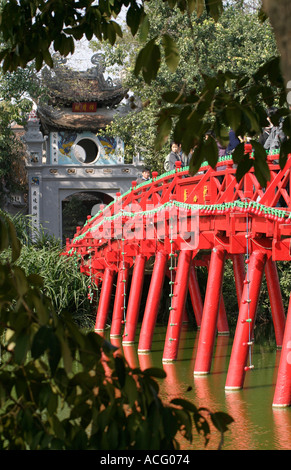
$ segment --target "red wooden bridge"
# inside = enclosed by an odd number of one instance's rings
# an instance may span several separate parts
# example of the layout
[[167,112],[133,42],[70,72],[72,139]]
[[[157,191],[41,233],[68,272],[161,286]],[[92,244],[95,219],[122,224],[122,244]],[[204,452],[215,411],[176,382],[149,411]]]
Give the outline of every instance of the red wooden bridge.
[[[170,291],[170,308],[162,362],[176,361],[186,299],[189,292],[197,325],[200,329],[194,371],[194,375],[210,374],[216,334],[229,334],[228,322],[221,293],[225,260],[232,260],[239,310],[235,334],[225,386],[226,390],[242,389],[246,372],[253,367],[251,356],[255,320],[262,279],[265,272],[277,345],[282,348],[273,402],[273,406],[291,406],[291,299],[285,316],[276,264],[280,260],[291,261],[291,202],[289,189],[291,181],[291,157],[282,171],[278,164],[279,155],[267,155],[271,176],[266,188],[262,188],[251,169],[238,184],[235,177],[235,168],[230,157],[221,158],[214,170],[205,162],[196,175],[190,176],[187,169],[179,168],[159,176],[154,171],[150,181],[137,185],[134,181],[130,190],[122,195],[117,193],[115,201],[104,207],[93,217],[89,217],[83,228],[78,227],[73,240],[67,240],[66,255],[77,256],[81,271],[101,287],[96,318],[95,331],[102,333],[106,326],[111,296],[116,283],[110,333],[110,337],[122,337],[122,344],[131,344],[135,339],[146,267],[151,263],[151,278],[138,341],[138,354],[146,354],[151,351],[152,340],[165,279],[169,279]],[[201,297],[195,269],[200,265],[208,266],[208,277],[204,302]],[[133,274],[129,283],[129,273]]]

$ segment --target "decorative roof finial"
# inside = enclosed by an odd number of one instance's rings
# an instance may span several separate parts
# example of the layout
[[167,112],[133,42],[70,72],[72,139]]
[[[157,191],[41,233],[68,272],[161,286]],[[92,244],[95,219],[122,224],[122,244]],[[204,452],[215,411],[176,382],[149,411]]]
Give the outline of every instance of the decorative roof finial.
[[105,67],[103,54],[97,53],[91,57],[91,63],[96,66],[97,71],[100,73],[104,73],[105,71]]

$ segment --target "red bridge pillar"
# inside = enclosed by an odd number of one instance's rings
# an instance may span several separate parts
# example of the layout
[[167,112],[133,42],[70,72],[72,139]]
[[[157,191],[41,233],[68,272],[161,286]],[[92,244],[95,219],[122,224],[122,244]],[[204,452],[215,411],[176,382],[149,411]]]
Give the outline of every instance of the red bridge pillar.
[[235,282],[237,295],[238,305],[240,305],[242,294],[245,277],[245,270],[244,255],[242,254],[233,254],[232,257]]
[[229,328],[227,318],[224,301],[222,294],[221,295],[220,300],[218,317],[217,324],[217,330],[219,335],[228,335],[229,333]]
[[112,321],[110,333],[110,337],[120,337],[122,328],[122,323],[124,319],[124,294],[126,294],[128,283],[128,277],[129,271],[128,266],[124,265],[119,268],[115,296],[113,312],[112,317]]
[[101,291],[98,307],[96,318],[95,327],[95,332],[102,332],[104,331],[107,318],[110,304],[114,275],[114,271],[109,268],[106,268],[104,274]]
[[245,375],[245,369],[249,352],[249,348],[248,344],[253,333],[257,306],[266,259],[266,254],[262,251],[254,251],[249,258],[249,266],[248,268],[249,278],[246,277],[240,306],[235,335],[232,348],[225,389],[228,390],[242,389]]
[[212,249],[209,271],[202,318],[201,327],[199,335],[198,345],[196,359],[194,369],[194,375],[204,375],[210,372],[212,358],[219,310],[222,287],[225,257],[225,251],[220,245]]
[[289,304],[284,335],[283,343],[282,348],[279,365],[277,378],[274,396],[273,401],[273,407],[286,407],[291,405],[291,295],[290,297]]
[[266,263],[265,269],[265,273],[270,302],[275,334],[276,339],[277,347],[281,347],[283,342],[284,331],[285,325],[285,316],[280,286],[278,274],[276,264],[270,257]]
[[196,273],[195,265],[196,264],[192,263],[190,268],[189,287],[189,291],[192,305],[196,322],[198,328],[199,326],[200,328],[202,318],[203,306],[200,289],[199,286]]
[[171,362],[177,359],[178,349],[185,305],[187,292],[188,292],[188,286],[191,262],[192,258],[192,250],[183,250],[180,251],[177,268],[175,279],[172,303],[172,309],[169,316],[168,324],[163,355],[163,362]]
[[140,353],[148,353],[151,349],[153,336],[162,292],[165,276],[167,261],[168,257],[166,252],[158,251],[156,255],[155,262],[153,270],[145,309],[141,329],[139,338],[138,351]]
[[145,265],[146,261],[146,257],[142,254],[138,254],[136,257],[135,262],[132,278],[127,309],[124,338],[123,340],[123,344],[127,344],[134,343],[135,335],[138,319],[141,299],[143,286]]

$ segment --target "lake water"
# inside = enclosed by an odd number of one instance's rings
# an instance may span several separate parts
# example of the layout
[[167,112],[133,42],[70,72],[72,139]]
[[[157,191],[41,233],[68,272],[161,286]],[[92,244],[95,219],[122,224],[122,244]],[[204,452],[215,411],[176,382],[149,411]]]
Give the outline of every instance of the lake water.
[[[280,409],[273,408],[272,405],[280,354],[272,337],[265,340],[260,337],[259,342],[255,341],[252,354],[254,369],[247,372],[243,389],[238,391],[225,391],[225,383],[231,351],[233,336],[217,336],[211,372],[208,376],[194,377],[193,373],[198,341],[199,332],[185,325],[182,331],[177,362],[162,365],[162,359],[166,330],[166,326],[157,326],[155,332],[151,353],[147,355],[137,355],[137,344],[120,348],[131,366],[143,369],[154,366],[163,368],[167,374],[166,378],[160,381],[160,397],[166,402],[177,397],[189,400],[199,407],[205,407],[212,411],[223,411],[231,415],[234,420],[225,434],[223,450],[291,450],[291,407]],[[182,449],[190,450],[204,449],[204,440],[194,431],[194,442],[190,444],[182,438],[179,441]],[[221,435],[211,426],[211,436],[210,441],[206,449],[213,450],[217,448]]]

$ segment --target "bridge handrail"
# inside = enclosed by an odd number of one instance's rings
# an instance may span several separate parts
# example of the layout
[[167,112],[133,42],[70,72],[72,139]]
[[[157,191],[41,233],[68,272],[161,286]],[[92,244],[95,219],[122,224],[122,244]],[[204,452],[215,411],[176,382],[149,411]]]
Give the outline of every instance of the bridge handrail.
[[[147,205],[152,204],[152,207],[163,206],[168,202],[175,199],[180,203],[184,203],[190,207],[197,202],[201,214],[206,211],[209,213],[240,206],[240,202],[253,202],[254,206],[265,213],[279,214],[281,218],[290,220],[290,195],[288,207],[284,208],[270,206],[270,201],[276,202],[275,194],[283,180],[287,184],[287,176],[291,180],[291,157],[287,162],[285,168],[281,171],[277,162],[279,158],[278,152],[266,155],[271,174],[271,180],[267,185],[266,189],[261,188],[254,174],[253,167],[238,184],[235,178],[236,169],[230,155],[220,158],[214,170],[206,161],[201,166],[198,173],[193,176],[189,175],[189,167],[183,168],[177,166],[174,170],[159,175],[153,172],[153,176],[150,180],[138,185],[134,182],[131,188],[102,209],[94,216],[88,219],[82,228],[78,228],[74,239],[74,243],[81,238],[85,238],[94,226],[98,226],[114,217],[138,215],[139,210],[131,212],[131,207],[136,203],[138,208],[144,211]],[[185,199],[185,188],[190,187],[193,182],[193,186],[191,194],[199,188],[205,191],[206,183],[210,186],[214,196],[204,200],[202,205],[200,201],[190,200],[189,194]],[[247,194],[246,187],[251,187],[251,191]],[[219,182],[220,176],[224,176],[223,181]],[[285,188],[279,190],[287,192]],[[182,198],[184,190],[184,199]],[[124,212],[127,207],[128,211]]]

